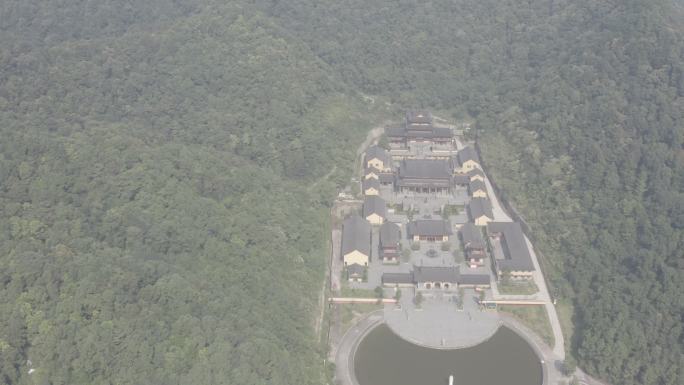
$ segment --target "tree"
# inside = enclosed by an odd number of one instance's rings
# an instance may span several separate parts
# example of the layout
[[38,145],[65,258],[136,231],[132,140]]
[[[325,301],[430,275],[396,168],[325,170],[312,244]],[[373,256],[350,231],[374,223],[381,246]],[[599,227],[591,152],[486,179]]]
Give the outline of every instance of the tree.
[[403,262],[409,262],[411,257],[411,249],[403,249],[401,253],[401,257]]
[[382,287],[381,286],[377,286],[374,290],[377,298],[380,299],[384,298],[384,291]]
[[417,307],[421,307],[421,305],[424,299],[422,292],[419,291],[415,294],[414,299],[414,303],[416,306]]
[[387,150],[391,149],[390,148],[390,145],[389,140],[386,134],[383,133],[380,137],[378,141],[378,146]]

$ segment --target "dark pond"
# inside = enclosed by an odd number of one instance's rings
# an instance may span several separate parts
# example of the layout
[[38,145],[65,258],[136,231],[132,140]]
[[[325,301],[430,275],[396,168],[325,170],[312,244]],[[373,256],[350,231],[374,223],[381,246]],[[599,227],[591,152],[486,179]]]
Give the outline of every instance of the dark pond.
[[430,349],[411,344],[397,336],[385,325],[381,325],[370,332],[360,344],[354,358],[355,374],[360,385],[447,385],[450,374],[454,376],[454,385],[539,385],[542,381],[542,367],[538,357],[527,342],[510,329],[502,327],[487,341],[471,348],[450,350]]

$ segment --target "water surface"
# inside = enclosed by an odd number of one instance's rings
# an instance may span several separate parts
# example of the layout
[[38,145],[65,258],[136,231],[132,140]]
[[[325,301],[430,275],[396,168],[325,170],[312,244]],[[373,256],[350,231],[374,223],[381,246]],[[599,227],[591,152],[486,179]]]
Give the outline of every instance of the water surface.
[[454,385],[539,385],[542,381],[542,368],[539,359],[528,343],[510,329],[502,327],[487,341],[471,348],[450,350],[430,349],[411,344],[397,336],[385,325],[380,325],[370,332],[360,344],[354,358],[355,374],[360,385],[439,385],[448,384],[449,375],[454,375]]

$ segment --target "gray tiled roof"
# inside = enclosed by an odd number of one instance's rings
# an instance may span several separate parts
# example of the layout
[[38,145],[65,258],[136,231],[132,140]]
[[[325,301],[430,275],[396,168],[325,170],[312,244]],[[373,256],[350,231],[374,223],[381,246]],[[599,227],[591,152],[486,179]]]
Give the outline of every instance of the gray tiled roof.
[[466,175],[454,175],[453,180],[454,184],[459,185],[469,185],[470,181],[470,178]]
[[472,178],[474,176],[478,175],[484,177],[484,172],[476,167],[468,172],[468,176]]
[[444,160],[422,159],[406,159],[401,162],[399,173],[399,178],[431,178],[450,179],[452,173],[448,161]]
[[468,222],[463,225],[459,230],[464,247],[469,248],[484,249],[485,245],[480,229],[472,223]]
[[367,164],[368,161],[376,158],[382,161],[385,167],[391,167],[391,159],[387,151],[383,148],[375,145],[369,147],[366,151],[364,159],[364,164]]
[[493,220],[493,215],[491,203],[488,198],[472,198],[468,207],[471,218],[472,219],[478,218],[484,215]]
[[400,239],[400,229],[398,225],[392,222],[386,222],[379,228],[379,238],[380,246],[395,246],[399,243]]
[[415,281],[419,283],[424,282],[432,282],[436,281],[457,283],[459,278],[459,267],[439,267],[417,266],[413,266],[413,272]]
[[382,217],[382,218],[386,218],[387,214],[387,209],[385,200],[378,196],[366,196],[363,206],[363,217],[366,218],[372,214],[376,214]]
[[490,285],[490,276],[485,273],[461,273],[459,267],[439,267],[413,266],[413,271],[408,273],[383,273],[381,280],[383,284],[411,284],[429,282],[447,282],[468,285]]
[[390,173],[382,173],[380,174],[379,175],[379,179],[380,183],[383,183],[390,184],[394,182],[394,175]]
[[489,235],[499,233],[503,235],[501,242],[502,249],[505,259],[497,259],[496,263],[499,269],[505,269],[525,271],[533,271],[535,270],[529,249],[526,244],[523,231],[519,223],[515,222],[489,222],[487,225],[487,231]]
[[410,273],[384,273],[381,278],[382,284],[413,284],[414,280],[413,273],[409,272]]
[[356,263],[355,263],[348,266],[347,267],[348,274],[351,276],[363,276],[365,268],[362,266]]
[[469,160],[473,160],[479,164],[480,163],[479,158],[476,152],[472,147],[468,146],[466,147],[465,147],[457,153],[458,160],[461,165],[467,161]]
[[484,182],[480,180],[474,180],[469,182],[469,190],[471,194],[475,192],[476,191],[481,190],[485,192],[487,192],[486,186]]
[[368,221],[355,214],[346,219],[343,223],[342,246],[342,256],[356,250],[370,257],[371,243],[371,226]]
[[368,167],[364,169],[364,176],[367,175],[371,174],[369,173],[373,173],[377,175],[378,175],[382,174],[380,173],[382,172],[374,167]]
[[438,138],[451,138],[453,137],[453,133],[451,129],[447,127],[434,127],[433,130],[433,137]]
[[490,276],[487,274],[464,274],[460,274],[458,283],[461,285],[490,285]]
[[362,182],[363,191],[365,192],[366,190],[370,188],[374,188],[378,191],[380,187],[380,183],[379,180],[372,178],[368,179],[367,179]]
[[449,235],[453,234],[449,220],[434,220],[428,219],[426,220],[416,220],[409,223],[407,227],[407,231],[410,237],[415,235],[432,236]]

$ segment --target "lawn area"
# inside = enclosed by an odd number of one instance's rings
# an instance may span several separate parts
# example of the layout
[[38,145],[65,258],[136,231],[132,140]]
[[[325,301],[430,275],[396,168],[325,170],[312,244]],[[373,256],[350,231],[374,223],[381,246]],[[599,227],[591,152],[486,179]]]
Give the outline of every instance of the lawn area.
[[559,320],[565,341],[566,341],[566,353],[570,353],[568,349],[572,346],[568,341],[572,341],[573,337],[574,330],[574,326],[572,320],[573,312],[573,308],[572,304],[568,301],[559,301],[556,306],[556,309]]
[[465,205],[445,205],[442,214],[445,218],[451,215],[457,215],[465,209]]
[[342,333],[346,332],[352,325],[354,320],[359,318],[361,315],[366,314],[379,309],[382,309],[384,305],[380,304],[341,304],[337,306],[340,313],[341,318],[341,327]]
[[554,347],[554,339],[552,330],[545,310],[543,306],[523,306],[499,305],[498,311],[510,314],[532,330],[550,347]]
[[369,298],[377,298],[378,296],[374,290],[350,288],[347,283],[343,281],[343,282],[340,294],[341,297]]
[[502,294],[508,294],[527,295],[536,294],[539,290],[535,282],[529,281],[531,282],[503,282],[498,285],[499,292]]

